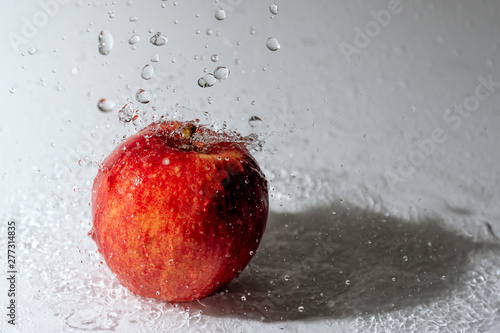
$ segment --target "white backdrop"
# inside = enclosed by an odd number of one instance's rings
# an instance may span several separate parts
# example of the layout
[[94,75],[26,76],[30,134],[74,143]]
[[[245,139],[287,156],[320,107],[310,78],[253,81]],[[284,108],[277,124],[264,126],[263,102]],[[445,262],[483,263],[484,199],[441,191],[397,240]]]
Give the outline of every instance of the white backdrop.
[[[0,328],[25,332],[92,331],[146,332],[201,331],[353,331],[493,331],[500,328],[499,216],[500,182],[498,147],[500,136],[500,3],[493,1],[294,1],[278,2],[279,13],[273,16],[268,8],[273,2],[240,0],[199,1],[192,0],[91,2],[62,0],[18,1],[2,1],[0,56],[3,65],[0,92],[3,103],[0,126],[1,248],[7,249],[7,221],[16,220],[17,290],[17,326],[13,329],[3,317]],[[141,299],[122,288],[101,260],[90,237],[90,189],[99,163],[124,136],[129,136],[156,116],[168,114],[168,118],[195,119],[248,134],[256,132],[265,143],[263,152],[254,152],[271,185],[271,214],[260,250],[244,273],[226,291],[198,303],[173,305]],[[142,125],[121,124],[116,113],[128,99],[144,112]],[[196,81],[219,66],[230,68],[229,79],[201,89]],[[111,32],[115,44],[108,55],[98,53],[98,36],[102,30]],[[142,106],[134,99],[138,88],[150,92],[152,101]],[[149,38],[159,31],[169,38],[165,46],[151,45]],[[96,104],[104,97],[117,106],[109,113],[100,112]],[[1,309],[8,305],[6,278],[0,278]],[[156,70],[151,80],[141,79],[141,69],[149,63]],[[268,38],[275,37],[282,47],[273,53],[265,45]],[[262,125],[252,128],[248,121],[253,115],[262,118]],[[215,18],[216,9],[224,8],[227,17],[221,21]],[[1,251],[3,270],[7,276],[6,250]],[[128,43],[134,34],[141,38],[135,45]],[[159,62],[150,61],[158,53]]]

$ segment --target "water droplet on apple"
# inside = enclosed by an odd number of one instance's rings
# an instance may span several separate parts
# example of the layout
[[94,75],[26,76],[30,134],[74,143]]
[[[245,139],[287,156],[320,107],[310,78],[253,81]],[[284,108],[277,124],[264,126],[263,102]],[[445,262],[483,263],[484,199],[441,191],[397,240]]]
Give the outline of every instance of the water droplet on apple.
[[351,281],[350,280],[346,280],[345,283],[346,285],[350,285],[351,283]]
[[159,290],[158,292],[157,290],[156,295],[159,296],[160,294]]
[[99,53],[103,55],[107,55],[112,50],[113,46],[113,37],[110,32],[106,31],[101,31],[98,37],[98,43],[99,41],[98,49]]
[[226,17],[226,13],[224,9],[220,8],[216,10],[215,14],[215,18],[218,20],[224,20]]
[[112,100],[104,98],[103,98],[99,100],[98,105],[99,110],[103,112],[108,112],[113,110],[115,106],[115,104]]
[[249,254],[252,256],[254,253],[254,251],[250,251]]
[[154,45],[158,46],[162,46],[166,44],[168,42],[168,38],[160,32],[158,32],[150,38],[150,42]]
[[161,59],[160,58],[159,54],[156,54],[152,55],[150,60],[153,62],[157,62]]
[[128,43],[131,45],[133,45],[140,41],[140,36],[136,34],[134,34],[129,38]]
[[139,89],[136,94],[136,100],[141,103],[144,104],[146,104],[150,102],[151,98],[150,94],[145,90],[143,89]]
[[162,161],[162,164],[167,165],[170,163],[169,159],[168,158],[164,158]]
[[306,309],[302,306],[299,306],[298,309],[299,312],[304,312],[305,310]]
[[198,80],[198,85],[203,88],[210,87],[212,87],[216,82],[216,80],[213,74],[209,73],[202,77]]
[[271,37],[269,38],[268,39],[266,45],[268,49],[272,51],[276,51],[280,48],[280,44],[278,40],[276,38],[272,37]]
[[213,74],[215,78],[216,78],[220,80],[226,80],[230,73],[230,70],[223,66],[220,66],[216,68]]
[[172,259],[169,260],[169,265],[174,265],[174,260]]
[[285,275],[284,278],[285,281],[290,281],[291,279],[291,277],[287,275]]
[[262,123],[262,119],[257,116],[253,116],[249,118],[248,123],[252,128],[254,128],[260,126]]
[[245,298],[247,297],[243,295],[242,297],[241,295],[241,300],[244,301],[248,300]]
[[270,12],[274,15],[277,15],[279,11],[278,6],[276,3],[274,3],[269,6],[269,8]]
[[154,68],[150,65],[148,64],[144,66],[141,72],[141,77],[145,80],[150,80],[152,77],[154,73]]

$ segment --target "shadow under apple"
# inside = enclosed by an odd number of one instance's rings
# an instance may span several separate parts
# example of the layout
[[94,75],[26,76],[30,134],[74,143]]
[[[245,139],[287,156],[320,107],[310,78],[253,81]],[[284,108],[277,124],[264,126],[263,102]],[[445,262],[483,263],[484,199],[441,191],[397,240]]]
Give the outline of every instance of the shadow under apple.
[[319,318],[341,318],[351,316],[384,312],[425,303],[442,294],[451,292],[460,282],[460,278],[468,269],[472,252],[489,248],[498,250],[498,245],[479,243],[445,228],[441,221],[430,219],[422,221],[406,221],[396,217],[379,214],[353,207],[314,207],[308,211],[295,214],[284,214],[272,213],[269,218],[267,230],[257,253],[247,268],[221,292],[200,301],[182,304],[193,310],[202,310],[203,315],[236,317],[264,321],[301,320]]

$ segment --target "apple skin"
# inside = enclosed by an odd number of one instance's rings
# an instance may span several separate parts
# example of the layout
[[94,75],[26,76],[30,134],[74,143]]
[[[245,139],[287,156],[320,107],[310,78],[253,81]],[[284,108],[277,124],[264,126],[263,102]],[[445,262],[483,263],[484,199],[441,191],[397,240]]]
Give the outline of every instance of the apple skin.
[[92,205],[93,227],[89,232],[110,269],[114,272],[122,284],[134,293],[147,297],[176,302],[197,300],[208,296],[226,285],[244,269],[257,249],[265,229],[268,216],[269,202],[267,181],[255,160],[241,141],[230,140],[202,126],[198,126],[191,142],[182,135],[193,122],[163,121],[151,124],[119,145],[102,164],[95,179],[92,192]]

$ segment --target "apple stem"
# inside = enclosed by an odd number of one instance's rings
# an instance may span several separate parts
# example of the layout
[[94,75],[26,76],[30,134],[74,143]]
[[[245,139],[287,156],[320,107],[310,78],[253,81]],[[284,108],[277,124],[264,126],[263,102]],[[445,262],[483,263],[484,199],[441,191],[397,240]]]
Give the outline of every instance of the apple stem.
[[193,134],[196,132],[197,127],[192,123],[189,123],[185,125],[183,132],[183,138],[187,140],[189,145],[191,145],[191,142]]

